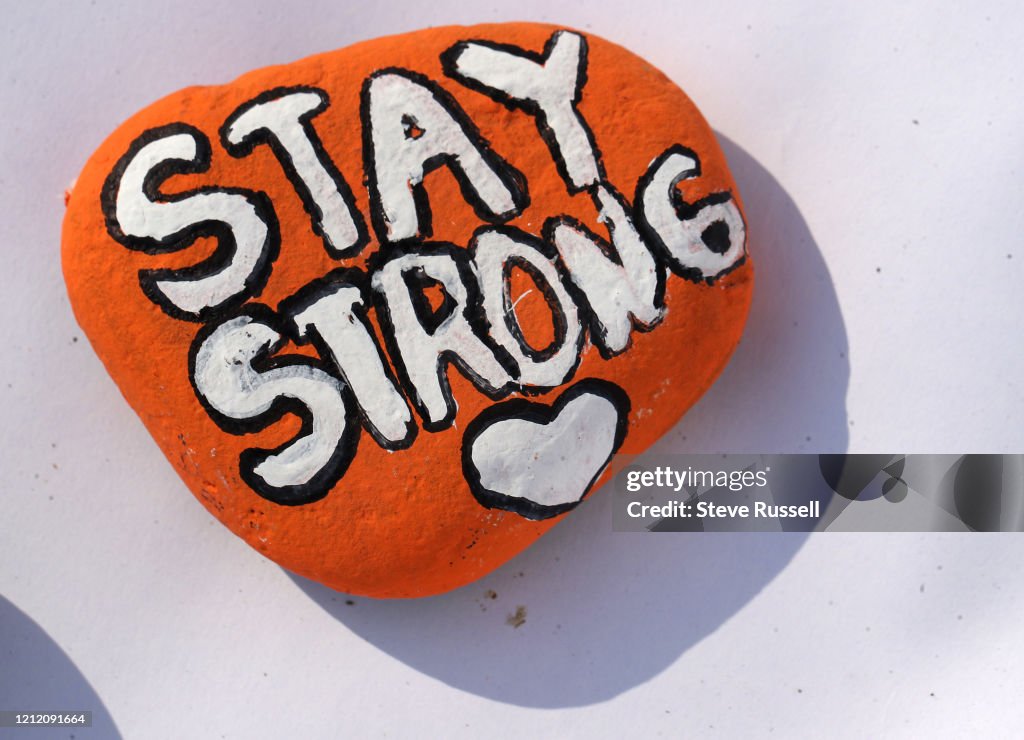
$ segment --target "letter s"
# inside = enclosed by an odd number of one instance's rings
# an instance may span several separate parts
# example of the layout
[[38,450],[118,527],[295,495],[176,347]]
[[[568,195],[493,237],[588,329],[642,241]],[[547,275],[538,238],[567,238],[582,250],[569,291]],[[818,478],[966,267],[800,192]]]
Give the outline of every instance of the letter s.
[[262,290],[279,249],[279,230],[273,207],[265,194],[242,189],[204,187],[181,193],[166,194],[159,191],[162,184],[173,175],[202,173],[210,168],[211,154],[209,138],[193,127],[179,123],[148,130],[135,140],[107,178],[101,197],[108,233],[125,247],[155,255],[182,250],[202,237],[215,237],[219,245],[212,256],[199,264],[183,269],[142,270],[139,278],[144,293],[170,315],[183,320],[206,321],[256,295]]
[[306,504],[323,498],[344,474],[356,451],[360,426],[344,384],[306,356],[271,357],[285,342],[283,335],[269,325],[275,319],[261,306],[247,307],[248,312],[202,330],[194,342],[190,358],[190,374],[197,396],[217,424],[231,433],[242,434],[261,430],[290,411],[304,419],[300,435],[274,450],[246,449],[240,456],[240,474],[247,484],[268,500],[285,505]]

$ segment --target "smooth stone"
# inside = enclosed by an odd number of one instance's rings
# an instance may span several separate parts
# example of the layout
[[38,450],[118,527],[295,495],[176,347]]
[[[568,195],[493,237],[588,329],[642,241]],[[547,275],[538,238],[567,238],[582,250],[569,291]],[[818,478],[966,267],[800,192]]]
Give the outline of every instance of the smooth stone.
[[500,566],[542,536],[608,478],[612,453],[639,454],[670,429],[712,384],[740,340],[754,279],[739,195],[711,129],[690,99],[662,73],[633,53],[591,34],[541,24],[513,23],[431,29],[376,40],[247,74],[226,85],[187,88],[156,102],[121,125],[91,156],[69,197],[63,235],[63,270],[76,317],[113,379],[196,498],[229,529],[276,563],[341,591],[378,597],[426,596],[468,584]]

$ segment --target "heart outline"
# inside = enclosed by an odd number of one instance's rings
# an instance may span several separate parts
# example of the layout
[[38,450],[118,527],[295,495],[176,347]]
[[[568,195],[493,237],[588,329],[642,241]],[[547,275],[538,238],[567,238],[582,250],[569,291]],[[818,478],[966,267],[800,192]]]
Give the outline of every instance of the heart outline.
[[[625,439],[628,431],[628,419],[631,403],[625,390],[610,381],[596,378],[588,378],[577,382],[564,391],[552,405],[519,398],[501,402],[483,411],[466,427],[461,450],[463,475],[474,497],[485,508],[512,512],[531,520],[548,519],[570,511],[583,501]],[[610,452],[583,489],[578,499],[564,504],[545,505],[524,497],[510,495],[484,486],[472,455],[474,443],[485,431],[494,425],[505,421],[520,420],[544,426],[554,423],[567,404],[585,395],[597,396],[611,403],[617,414],[615,430]]]

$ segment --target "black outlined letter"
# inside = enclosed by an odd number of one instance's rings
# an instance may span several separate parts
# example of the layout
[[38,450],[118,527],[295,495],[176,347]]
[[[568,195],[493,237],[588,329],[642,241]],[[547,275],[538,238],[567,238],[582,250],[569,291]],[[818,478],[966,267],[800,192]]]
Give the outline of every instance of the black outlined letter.
[[[569,294],[553,261],[554,256],[544,243],[519,230],[502,227],[485,227],[476,233],[470,245],[473,269],[479,282],[483,311],[491,338],[512,357],[519,369],[517,380],[524,391],[542,392],[566,383],[578,366],[583,340],[583,329],[575,302]],[[553,318],[554,337],[549,346],[540,349],[532,347],[524,337],[511,296],[511,275],[514,268],[522,269],[530,278],[545,300]]]
[[381,349],[374,338],[367,316],[364,275],[358,270],[341,269],[331,273],[307,286],[298,294],[282,303],[280,311],[291,317],[299,337],[313,342],[322,358],[332,360],[354,397],[365,427],[378,444],[389,450],[408,448],[415,436],[416,427],[407,404],[397,388]]
[[365,170],[370,193],[373,225],[381,242],[394,242],[432,235],[431,211],[423,183],[426,174],[446,164],[457,178],[464,197],[479,217],[487,221],[501,223],[518,215],[528,202],[523,176],[496,154],[451,96],[424,76],[402,69],[386,69],[376,72],[364,83],[361,112],[363,124]]
[[534,116],[541,135],[549,148],[561,175],[571,193],[577,193],[604,179],[598,152],[591,132],[577,109],[586,80],[587,46],[583,36],[569,31],[558,31],[549,39],[541,56],[513,46],[484,41],[464,41],[453,46],[441,56],[446,74],[513,109],[518,108]]
[[641,238],[630,217],[627,204],[609,185],[601,184],[593,189],[593,199],[599,213],[598,220],[606,224],[612,243],[606,242],[577,221],[564,217],[550,219],[545,226],[545,237],[557,248],[582,304],[589,307],[591,332],[595,344],[606,359],[622,352],[628,347],[633,326],[645,331],[652,328],[663,318],[664,269],[655,259]]
[[308,356],[270,357],[287,341],[273,325],[274,317],[264,306],[248,306],[242,314],[202,329],[193,344],[190,360],[190,376],[198,397],[217,424],[231,433],[242,434],[257,431],[271,424],[288,411],[303,418],[302,432],[292,440],[273,450],[247,449],[240,457],[240,474],[247,484],[268,500],[285,505],[303,505],[323,498],[344,473],[356,451],[359,432],[358,421],[343,383]]
[[227,120],[220,130],[223,146],[235,157],[247,156],[257,144],[264,143],[270,146],[296,190],[311,218],[313,231],[321,236],[328,254],[337,259],[354,256],[366,245],[368,238],[362,217],[357,208],[350,188],[324,149],[311,123],[313,118],[328,108],[329,98],[325,92],[315,88],[295,87],[269,90],[239,107]]
[[738,208],[728,192],[715,193],[692,204],[684,202],[677,186],[680,182],[700,176],[700,163],[695,153],[676,144],[653,161],[647,172],[638,182],[635,203],[638,214],[638,223],[649,243],[660,248],[674,273],[691,280],[711,282],[740,265],[745,257],[745,224]]
[[211,152],[208,138],[196,128],[179,123],[148,130],[135,140],[107,178],[101,197],[108,233],[125,247],[153,254],[180,251],[201,237],[216,237],[219,246],[212,257],[193,267],[176,270],[167,269],[140,271],[140,283],[144,293],[170,315],[180,319],[205,321],[261,293],[279,249],[279,230],[272,206],[265,194],[239,189],[204,187],[186,193],[166,195],[158,190],[164,181],[175,174],[206,172],[210,165]]
[[[476,286],[464,263],[466,251],[441,243],[424,244],[421,251],[398,252],[372,275],[373,290],[383,299],[375,302],[377,313],[391,357],[407,390],[428,431],[440,431],[452,425],[457,408],[447,377],[448,365],[453,364],[483,392],[495,399],[505,395],[512,381],[509,371],[497,358],[479,321],[480,309]],[[425,293],[428,287],[443,294],[443,303],[437,308],[432,307]]]

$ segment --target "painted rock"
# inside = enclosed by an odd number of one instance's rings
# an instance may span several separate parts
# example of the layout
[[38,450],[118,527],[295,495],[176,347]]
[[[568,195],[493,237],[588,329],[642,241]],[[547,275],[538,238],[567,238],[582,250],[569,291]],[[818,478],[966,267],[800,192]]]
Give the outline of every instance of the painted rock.
[[484,576],[541,537],[603,480],[614,452],[640,453],[671,427],[712,383],[740,338],[753,286],[741,202],[713,133],[691,101],[657,69],[611,42],[580,32],[532,23],[440,28],[386,38],[247,74],[225,86],[187,88],[148,107],[122,125],[90,158],[70,195],[63,233],[63,268],[76,317],[124,395],[198,500],[223,524],[279,565],[343,591],[383,598],[441,593]]

